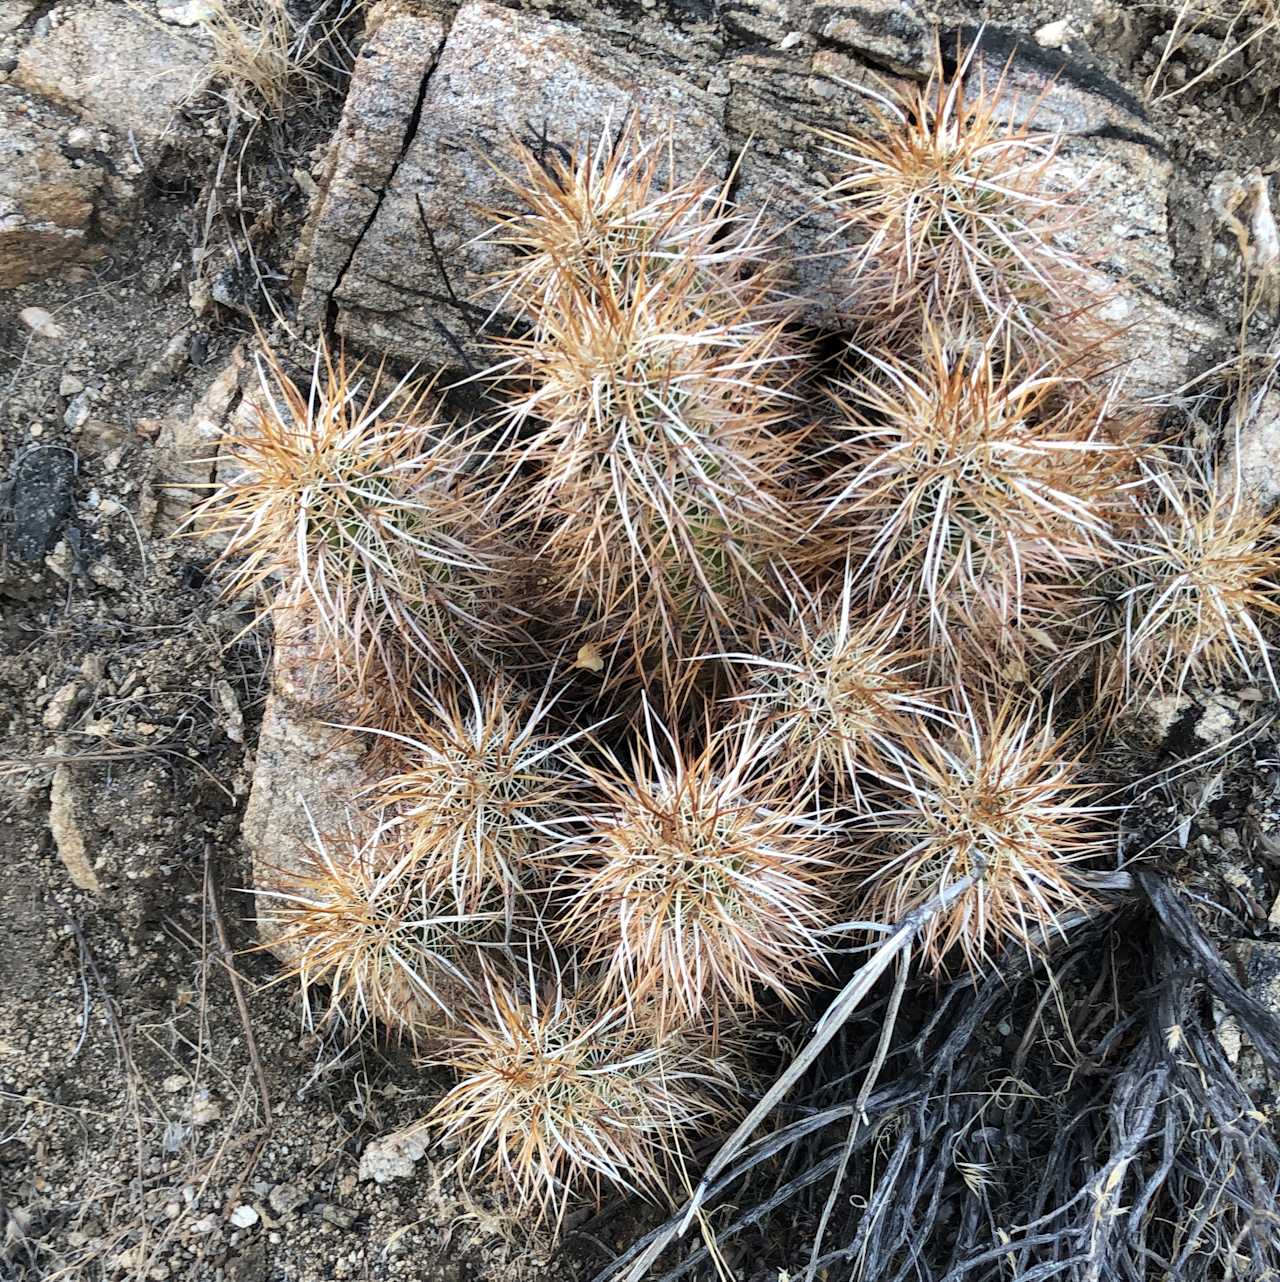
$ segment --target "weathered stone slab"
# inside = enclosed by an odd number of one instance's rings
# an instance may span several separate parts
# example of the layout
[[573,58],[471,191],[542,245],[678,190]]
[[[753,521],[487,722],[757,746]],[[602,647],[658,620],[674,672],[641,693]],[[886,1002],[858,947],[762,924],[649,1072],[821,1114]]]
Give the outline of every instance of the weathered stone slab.
[[933,51],[929,28],[919,4],[914,0],[835,0],[814,6],[812,16],[820,40],[869,61],[879,68],[902,74],[926,74],[931,64]]
[[[217,374],[189,414],[177,414],[165,420],[157,436],[155,486],[157,491],[156,534],[169,536],[181,528],[194,507],[208,495],[215,480],[225,480],[231,461],[220,457],[220,445],[224,437],[250,427],[254,408],[251,394],[257,387],[243,348],[237,346],[226,366]],[[216,546],[219,540],[209,540]]]
[[[374,349],[438,365],[485,359],[470,335],[485,313],[467,301],[506,252],[477,238],[489,224],[483,210],[508,204],[493,160],[519,140],[571,143],[596,137],[609,125],[618,126],[633,109],[642,120],[673,123],[677,155],[694,170],[709,162],[712,173],[726,173],[727,147],[722,122],[722,99],[626,51],[608,47],[566,23],[506,9],[483,0],[470,0],[457,13],[433,70],[427,65],[415,129],[341,275],[334,280],[333,262],[342,255],[326,245],[324,227],[355,227],[359,213],[342,207],[352,196],[348,182],[333,184],[319,208],[304,299],[313,318],[333,303],[338,332]],[[436,29],[430,19],[410,38],[407,19],[399,28],[400,39],[426,48]],[[360,125],[348,121],[342,135],[349,151]],[[337,157],[334,176],[351,171],[356,162]],[[376,124],[385,151],[389,123]],[[369,99],[370,90],[362,89],[352,108]]]
[[96,210],[109,198],[110,175],[94,156],[80,156],[67,140],[75,141],[75,119],[6,85],[0,85],[0,288],[9,288],[40,279],[68,263],[82,261],[101,253],[92,240]]
[[193,126],[180,124],[180,108],[209,83],[213,53],[206,39],[165,26],[129,4],[110,4],[95,8],[55,8],[42,19],[39,31],[22,48],[13,71],[0,86],[0,289],[38,280],[65,265],[102,256],[100,241],[118,232],[137,195],[138,179],[161,158],[169,141],[195,135]]
[[1234,458],[1245,492],[1254,497],[1261,506],[1269,508],[1280,502],[1280,390],[1268,382],[1247,396],[1239,412]]
[[[358,711],[336,692],[332,664],[325,657],[311,612],[305,605],[277,605],[273,609],[274,653],[271,689],[257,745],[253,785],[242,823],[242,835],[252,858],[253,887],[258,897],[258,938],[286,963],[294,960],[293,946],[285,937],[277,912],[283,905],[274,895],[297,890],[299,876],[313,870],[312,856],[322,846],[339,861],[372,836],[374,822],[357,810],[357,797],[377,780],[367,759],[372,738],[337,727],[358,723]],[[398,1035],[408,1033],[418,1051],[428,1053],[442,1046],[447,1024],[439,1007],[406,987],[398,994],[388,993],[389,1008],[375,1006],[372,1013]],[[451,1009],[467,1002],[469,991],[457,978],[442,972],[431,977],[432,989]]]
[[243,837],[252,857],[254,890],[265,897],[258,916],[264,942],[271,943],[278,932],[272,929],[270,892],[286,889],[307,864],[308,852],[315,849],[315,834],[326,840],[351,831],[351,804],[357,793],[371,782],[363,764],[367,748],[349,732],[332,728],[334,724],[351,720],[335,699],[331,665],[325,662],[313,620],[302,606],[276,606],[273,611],[274,645],[272,684],[257,746],[253,783],[242,824]]
[[324,171],[318,176],[319,198],[305,231],[300,256],[308,265],[302,291],[301,314],[310,325],[321,326],[333,297],[340,289],[353,255],[374,218],[417,124],[421,99],[444,38],[444,27],[433,19],[392,13],[368,34],[355,67],[341,123],[328,152]]
[[[835,217],[819,205],[837,162],[821,149],[815,128],[867,130],[873,96],[910,87],[897,73],[925,73],[933,39],[916,5],[737,3],[725,10],[724,28],[758,33],[768,40],[728,51],[718,64],[692,56],[682,63],[650,41],[615,47],[606,21],[577,25],[468,0],[444,36],[436,19],[400,13],[377,29],[357,72],[309,228],[302,315],[313,325],[332,317],[339,332],[368,348],[435,365],[484,364],[483,347],[472,335],[487,314],[476,293],[506,252],[482,239],[487,209],[508,204],[494,162],[518,140],[570,143],[592,136],[633,109],[656,124],[672,121],[678,155],[691,172],[706,164],[721,173],[734,150],[735,196],[748,208],[766,210],[806,323],[847,329],[857,309],[845,269],[852,249]],[[1101,315],[1124,326],[1130,389],[1139,393],[1165,392],[1186,382],[1221,336],[1216,324],[1185,311],[1166,224],[1171,165],[1141,107],[1115,85],[1061,57],[993,32],[985,36],[981,73],[991,85],[1003,75],[1002,108],[1010,118],[1064,134],[1056,175],[1063,188],[1084,191],[1092,220],[1081,247],[1099,255],[1099,286],[1111,296]]]
[[107,126],[117,132],[122,140],[141,152],[156,150],[171,130],[180,106],[207,85],[213,54],[207,42],[149,18],[141,9],[123,3],[66,11],[54,10],[47,33],[32,39],[21,51],[11,82],[77,112],[89,122]]

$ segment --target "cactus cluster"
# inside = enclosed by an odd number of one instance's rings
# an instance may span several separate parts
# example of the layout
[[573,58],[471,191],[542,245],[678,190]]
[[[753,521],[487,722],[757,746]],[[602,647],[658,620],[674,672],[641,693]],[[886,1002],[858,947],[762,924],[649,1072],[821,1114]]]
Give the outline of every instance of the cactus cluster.
[[490,301],[517,320],[485,377],[494,409],[473,422],[448,422],[439,390],[380,380],[325,354],[304,394],[276,367],[255,428],[239,442],[246,471],[209,499],[239,589],[272,580],[316,615],[334,670],[374,730],[380,779],[357,800],[353,833],[315,833],[312,871],[269,903],[304,989],[327,988],[327,1009],[405,1035],[456,1080],[423,1123],[542,1216],[608,1184],[660,1196],[695,1139],[733,1114],[753,1033],[799,1009],[847,950],[966,877],[973,883],[922,932],[917,963],[934,971],[989,968],[1005,948],[1038,948],[1063,914],[1091,906],[1087,874],[1116,844],[1089,753],[1126,700],[1190,683],[1271,678],[1270,639],[1279,556],[1274,522],[1251,501],[1231,466],[1197,465],[1101,375],[1097,274],[1072,249],[1084,222],[1081,198],[1057,179],[1055,139],[1002,116],[1002,90],[968,57],[909,99],[884,98],[875,136],[823,135],[840,172],[823,201],[853,247],[839,357],[798,325],[777,235],[674,149],[668,133],[632,125],[580,146],[522,151],[507,176],[509,202],[487,234],[509,265],[486,284]]

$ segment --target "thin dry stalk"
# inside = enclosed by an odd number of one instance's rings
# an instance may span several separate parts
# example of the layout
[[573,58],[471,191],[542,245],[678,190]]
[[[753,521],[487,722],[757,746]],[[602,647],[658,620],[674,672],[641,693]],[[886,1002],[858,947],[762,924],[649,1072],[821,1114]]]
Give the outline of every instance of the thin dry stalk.
[[[1275,0],[1184,0],[1178,7],[1155,69],[1146,83],[1146,100],[1158,103],[1175,98],[1217,77],[1238,56],[1252,49],[1252,61],[1264,65],[1268,53],[1280,52],[1280,7]],[[1166,79],[1171,59],[1185,50],[1189,41],[1202,34],[1219,42],[1219,47],[1203,68],[1177,85],[1160,91],[1162,81]]]

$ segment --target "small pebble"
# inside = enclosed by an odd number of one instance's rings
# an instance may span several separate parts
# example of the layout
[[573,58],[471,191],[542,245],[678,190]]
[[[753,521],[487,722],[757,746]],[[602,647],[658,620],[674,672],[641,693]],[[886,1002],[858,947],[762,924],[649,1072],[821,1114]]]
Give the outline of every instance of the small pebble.
[[1035,31],[1034,38],[1041,47],[1053,49],[1064,49],[1072,36],[1069,21],[1064,18],[1043,25]]
[[54,340],[61,339],[66,335],[49,312],[42,308],[36,307],[29,307],[22,310],[19,314],[20,319],[38,336]]
[[56,731],[64,728],[74,707],[80,691],[80,683],[72,679],[59,688],[51,698],[43,713],[43,723],[46,728]]
[[270,1192],[268,1199],[271,1209],[277,1214],[283,1216],[291,1213],[296,1210],[306,1202],[308,1198],[307,1192],[293,1185],[285,1184],[278,1184]]
[[259,1221],[259,1213],[253,1206],[246,1204],[241,1204],[234,1209],[230,1217],[230,1221],[236,1228],[250,1228]]
[[355,1222],[357,1217],[355,1212],[332,1203],[325,1203],[321,1210],[321,1216],[323,1220],[341,1229],[350,1229]]
[[64,423],[69,430],[76,431],[89,419],[91,412],[90,395],[87,391],[83,391],[72,398],[64,415]]

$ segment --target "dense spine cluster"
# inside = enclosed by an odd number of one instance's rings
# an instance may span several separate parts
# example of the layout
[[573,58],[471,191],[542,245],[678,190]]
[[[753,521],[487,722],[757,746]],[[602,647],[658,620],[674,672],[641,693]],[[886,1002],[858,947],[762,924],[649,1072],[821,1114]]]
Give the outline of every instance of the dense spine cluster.
[[542,1216],[610,1183],[660,1197],[693,1139],[733,1115],[747,1031],[801,1008],[844,949],[964,883],[921,933],[916,960],[937,972],[988,969],[1006,948],[1039,949],[1063,919],[1094,907],[1088,872],[1112,855],[1116,837],[1085,759],[1121,700],[1201,683],[1268,680],[1278,556],[1275,526],[1229,469],[1199,464],[1153,436],[1149,418],[1096,376],[1093,271],[1070,248],[1081,228],[1081,200],[1058,181],[1057,140],[1004,118],[1004,82],[988,83],[972,53],[910,98],[883,100],[876,136],[822,135],[840,171],[824,199],[852,245],[842,354],[823,358],[792,318],[764,218],[736,208],[705,170],[685,178],[670,138],[629,127],[584,146],[523,151],[488,239],[508,264],[487,284],[491,303],[518,320],[484,379],[496,407],[476,423],[448,423],[430,389],[364,390],[360,371],[324,355],[305,396],[277,367],[254,430],[239,442],[246,471],[209,500],[240,590],[274,580],[313,609],[339,673],[373,710],[383,776],[358,802],[357,834],[316,834],[310,872],[269,904],[305,989],[328,988],[327,1009],[425,1042],[457,1079],[423,1124],[457,1146],[462,1170],[487,1172]]

